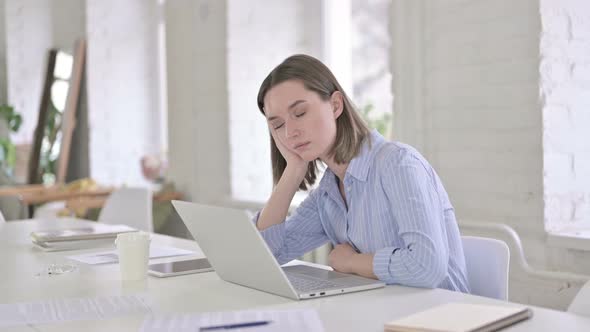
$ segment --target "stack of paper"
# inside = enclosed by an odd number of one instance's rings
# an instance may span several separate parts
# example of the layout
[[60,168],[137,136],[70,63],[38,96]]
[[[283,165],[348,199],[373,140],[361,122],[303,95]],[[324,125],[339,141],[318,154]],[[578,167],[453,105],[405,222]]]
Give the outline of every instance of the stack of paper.
[[30,235],[34,245],[45,251],[69,250],[105,246],[112,246],[117,235],[121,233],[137,231],[138,230],[125,225],[113,225],[97,223],[90,226],[67,229],[58,229],[32,232]]

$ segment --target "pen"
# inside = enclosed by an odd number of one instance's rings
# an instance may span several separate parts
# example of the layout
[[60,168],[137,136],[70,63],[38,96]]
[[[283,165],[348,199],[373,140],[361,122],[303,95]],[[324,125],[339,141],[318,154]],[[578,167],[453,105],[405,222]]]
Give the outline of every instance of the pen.
[[270,321],[257,321],[253,322],[239,323],[233,324],[221,325],[205,327],[201,327],[198,331],[204,331],[223,330],[241,328],[245,328],[259,326],[266,325],[272,322]]

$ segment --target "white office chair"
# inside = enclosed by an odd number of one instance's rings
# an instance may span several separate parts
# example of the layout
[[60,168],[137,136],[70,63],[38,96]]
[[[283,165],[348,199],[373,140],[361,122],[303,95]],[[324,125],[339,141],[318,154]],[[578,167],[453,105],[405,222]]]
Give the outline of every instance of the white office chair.
[[52,219],[57,217],[60,211],[66,208],[66,201],[55,201],[51,202],[45,203],[35,208],[33,214],[33,218],[38,219]]
[[584,284],[575,297],[568,308],[568,312],[574,313],[579,315],[590,316],[590,280]]
[[146,188],[132,188],[127,187],[114,190],[107,199],[98,217],[99,222],[110,224],[123,224],[145,231],[153,232],[152,199],[152,194],[150,190]]
[[510,252],[506,243],[500,240],[489,238],[469,236],[462,236],[463,247],[466,261],[467,275],[472,294],[482,296],[503,300],[508,300],[508,288],[509,270]]

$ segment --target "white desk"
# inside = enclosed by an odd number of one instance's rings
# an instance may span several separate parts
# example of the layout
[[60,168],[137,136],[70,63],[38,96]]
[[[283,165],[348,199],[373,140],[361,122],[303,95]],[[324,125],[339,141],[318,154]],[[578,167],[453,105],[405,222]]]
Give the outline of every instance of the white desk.
[[[0,224],[0,303],[10,303],[43,300],[62,297],[88,297],[142,293],[153,299],[158,312],[195,312],[237,310],[256,308],[316,308],[327,331],[382,331],[385,322],[440,304],[452,301],[479,303],[511,304],[490,299],[437,289],[431,290],[397,286],[391,286],[381,289],[302,301],[296,301],[225,282],[212,273],[195,274],[162,279],[151,277],[142,282],[122,283],[119,279],[119,270],[116,264],[90,266],[79,264],[78,271],[56,276],[44,277],[35,276],[42,268],[52,263],[67,262],[66,257],[75,253],[97,251],[99,250],[70,251],[46,253],[33,248],[29,238],[30,231],[52,228],[65,228],[87,222],[73,219],[41,220],[17,221]],[[511,327],[506,331],[590,331],[590,318],[533,306],[534,318]],[[9,331],[137,331],[145,317],[136,315],[107,320],[93,321],[84,321],[17,327],[5,330]],[[200,251],[196,242],[154,234],[153,243]]]

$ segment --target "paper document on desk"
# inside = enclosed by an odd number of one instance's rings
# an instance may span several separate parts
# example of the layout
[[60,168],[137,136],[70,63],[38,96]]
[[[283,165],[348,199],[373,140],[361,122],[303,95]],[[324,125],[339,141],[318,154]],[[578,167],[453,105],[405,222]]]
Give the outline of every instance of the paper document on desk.
[[143,332],[152,332],[175,331],[184,332],[230,330],[241,331],[240,325],[249,332],[278,331],[285,332],[294,331],[323,332],[324,329],[318,314],[316,310],[308,309],[300,309],[296,310],[256,310],[206,313],[196,314],[175,314],[148,316],[144,321],[140,331]]
[[34,302],[28,302],[9,304],[0,304],[0,327],[4,327],[34,324],[43,324],[57,322],[81,320],[92,320],[107,319],[118,316],[134,314],[143,314],[152,313],[152,307],[146,298],[139,296],[107,296],[109,297],[87,298],[75,298],[57,299]]
[[[79,255],[68,256],[69,259],[88,264],[93,265],[99,264],[118,263],[118,255],[116,250],[111,250],[109,251],[99,252],[83,254]],[[156,258],[179,256],[183,256],[187,255],[196,254],[196,252],[172,247],[166,247],[151,245],[150,248],[149,259]]]

